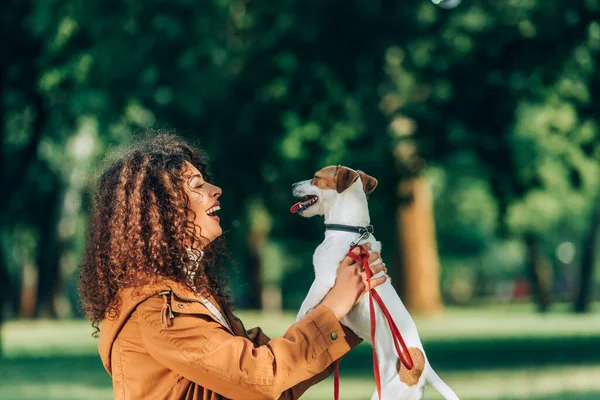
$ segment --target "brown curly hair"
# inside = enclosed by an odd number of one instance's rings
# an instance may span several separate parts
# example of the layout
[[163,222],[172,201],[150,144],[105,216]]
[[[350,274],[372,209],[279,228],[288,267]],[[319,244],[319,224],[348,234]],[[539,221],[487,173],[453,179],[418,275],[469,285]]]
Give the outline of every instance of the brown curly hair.
[[[223,274],[216,268],[225,253],[224,239],[219,238],[202,248],[200,227],[193,223],[196,214],[188,207],[189,200],[184,188],[183,172],[186,160],[200,171],[206,181],[211,182],[204,156],[173,134],[149,131],[115,161],[110,162],[98,179],[89,218],[88,235],[80,271],[79,292],[83,309],[95,329],[94,335],[98,335],[100,322],[106,318],[114,318],[118,312],[118,290],[128,287],[139,288],[144,285],[166,278],[192,287],[198,292],[205,295],[211,294],[220,299],[224,307],[230,307],[231,303]],[[197,253],[201,247],[204,254],[200,259]],[[186,246],[192,249],[189,254]]]

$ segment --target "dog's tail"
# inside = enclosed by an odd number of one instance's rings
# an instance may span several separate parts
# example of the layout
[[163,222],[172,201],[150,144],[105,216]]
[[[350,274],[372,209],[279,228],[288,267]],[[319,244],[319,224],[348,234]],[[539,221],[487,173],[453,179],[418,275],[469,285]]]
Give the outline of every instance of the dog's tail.
[[458,396],[454,392],[436,373],[430,365],[426,375],[426,381],[430,384],[447,400],[459,400]]

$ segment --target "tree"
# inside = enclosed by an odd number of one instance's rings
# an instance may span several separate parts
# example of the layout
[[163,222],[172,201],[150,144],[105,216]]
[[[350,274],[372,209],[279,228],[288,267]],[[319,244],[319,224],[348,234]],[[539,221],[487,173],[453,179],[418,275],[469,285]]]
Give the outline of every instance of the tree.
[[[401,246],[384,245],[384,258],[398,265],[388,265],[397,285],[403,272],[412,277],[419,263],[399,262],[412,248],[406,245],[412,227],[389,217],[420,206],[396,191],[399,185],[418,187],[428,181],[433,186],[438,244],[431,240],[426,253],[433,272],[437,254],[481,254],[498,236],[519,237],[542,257],[553,247],[559,228],[578,239],[590,232],[585,220],[592,212],[598,187],[598,78],[595,73],[600,38],[597,10],[591,2],[464,3],[454,10],[441,10],[429,2],[304,2],[287,0],[268,5],[240,0],[192,2],[132,1],[86,3],[74,0],[11,2],[4,4],[7,32],[19,32],[0,65],[2,105],[0,180],[9,189],[1,201],[11,203],[2,216],[2,230],[12,238],[21,238],[40,275],[37,308],[47,315],[61,314],[51,306],[58,303],[83,241],[77,234],[85,225],[86,193],[85,179],[91,164],[110,147],[127,142],[146,127],[173,127],[207,151],[215,177],[224,186],[223,217],[240,273],[234,275],[238,305],[258,305],[268,259],[275,248],[289,271],[302,268],[308,273],[310,256],[323,228],[286,213],[293,200],[288,186],[326,165],[340,163],[362,169],[379,179],[379,188],[370,198],[378,239]],[[258,202],[272,225],[266,230],[251,224]],[[435,276],[428,297],[437,302],[439,293]],[[14,271],[16,263],[5,254],[6,270]],[[17,174],[7,168],[18,164]],[[421,277],[412,286],[429,279]]]
[[[597,24],[593,21],[599,11],[590,3],[561,2],[552,4],[541,2],[513,5],[489,2],[466,4],[448,12],[424,4],[418,8],[422,24],[420,38],[410,39],[388,50],[387,64],[390,86],[385,94],[396,119],[406,119],[413,125],[421,154],[424,158],[445,168],[459,156],[465,155],[472,169],[462,172],[487,182],[497,202],[501,234],[522,236],[530,248],[529,254],[539,254],[538,240],[549,237],[560,225],[569,224],[574,232],[579,232],[597,186],[598,162],[594,143],[598,143],[598,121],[590,112],[595,93],[595,76],[591,74],[597,58]],[[549,273],[537,257],[530,257],[529,266],[533,280],[539,285],[552,283],[541,276]],[[541,290],[548,293],[549,286]]]
[[582,249],[583,249],[583,254],[581,258],[581,270],[579,282],[579,291],[575,300],[574,309],[576,313],[588,312],[590,307],[590,301],[592,298],[592,290],[594,282],[594,265],[598,247],[598,243],[600,235],[600,201],[595,205],[592,217],[589,223],[588,232],[584,238]]
[[[0,93],[2,97],[0,104],[0,160],[0,184],[3,189],[0,198],[0,207],[3,211],[0,217],[0,224],[3,234],[10,236],[15,222],[26,219],[28,212],[19,207],[23,199],[22,188],[28,185],[33,167],[37,162],[36,156],[47,119],[47,110],[44,98],[40,94],[36,85],[36,78],[40,73],[40,68],[30,61],[39,53],[40,43],[28,31],[22,22],[30,11],[30,4],[16,1],[7,1],[1,7],[3,37],[15,36],[15,40],[3,41],[1,53],[6,55],[0,62]],[[18,305],[19,281],[9,270],[10,258],[4,246],[0,246],[0,319],[1,324],[6,300]]]

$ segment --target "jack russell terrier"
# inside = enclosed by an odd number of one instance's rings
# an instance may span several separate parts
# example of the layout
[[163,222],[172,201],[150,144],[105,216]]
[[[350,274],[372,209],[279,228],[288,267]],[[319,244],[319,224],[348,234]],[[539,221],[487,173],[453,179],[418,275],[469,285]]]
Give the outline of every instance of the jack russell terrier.
[[[368,208],[367,197],[377,186],[377,180],[361,171],[357,171],[340,165],[326,167],[315,173],[313,178],[293,184],[293,196],[303,199],[291,207],[290,211],[305,217],[324,215],[326,228],[324,241],[316,248],[313,257],[315,279],[297,315],[297,320],[301,319],[319,304],[335,283],[337,268],[348,252],[351,246],[360,243],[370,243],[372,251],[381,252],[381,243],[376,240],[372,233]],[[404,339],[413,363],[413,368],[409,370],[401,363],[393,344],[393,339],[380,308],[376,307],[376,323],[380,328],[376,330],[375,345],[381,379],[381,400],[420,400],[423,396],[426,382],[430,383],[446,400],[458,400],[456,394],[437,374],[429,364],[415,324],[389,280],[376,288]],[[372,344],[370,334],[370,316],[368,295],[365,295],[341,322],[364,340]],[[371,400],[375,400],[379,397],[376,389]],[[371,266],[383,261],[377,260]]]

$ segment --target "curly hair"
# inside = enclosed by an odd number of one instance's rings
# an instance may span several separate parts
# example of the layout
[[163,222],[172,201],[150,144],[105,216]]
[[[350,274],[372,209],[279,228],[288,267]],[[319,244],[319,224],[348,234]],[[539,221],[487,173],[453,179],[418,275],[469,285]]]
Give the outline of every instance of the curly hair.
[[[231,307],[230,297],[226,289],[226,281],[217,267],[225,251],[224,239],[219,238],[207,245],[202,245],[200,227],[194,223],[195,213],[188,207],[189,199],[184,189],[183,171],[187,161],[200,171],[206,181],[211,182],[211,177],[207,172],[206,158],[173,134],[149,131],[120,157],[106,168],[97,181],[88,227],[88,235],[80,271],[79,292],[85,314],[91,320],[97,337],[100,322],[106,318],[114,318],[118,313],[119,304],[117,294],[122,289],[128,287],[138,288],[165,278],[184,284],[204,295],[212,295],[220,299],[224,307]],[[200,248],[204,254],[198,258]]]

